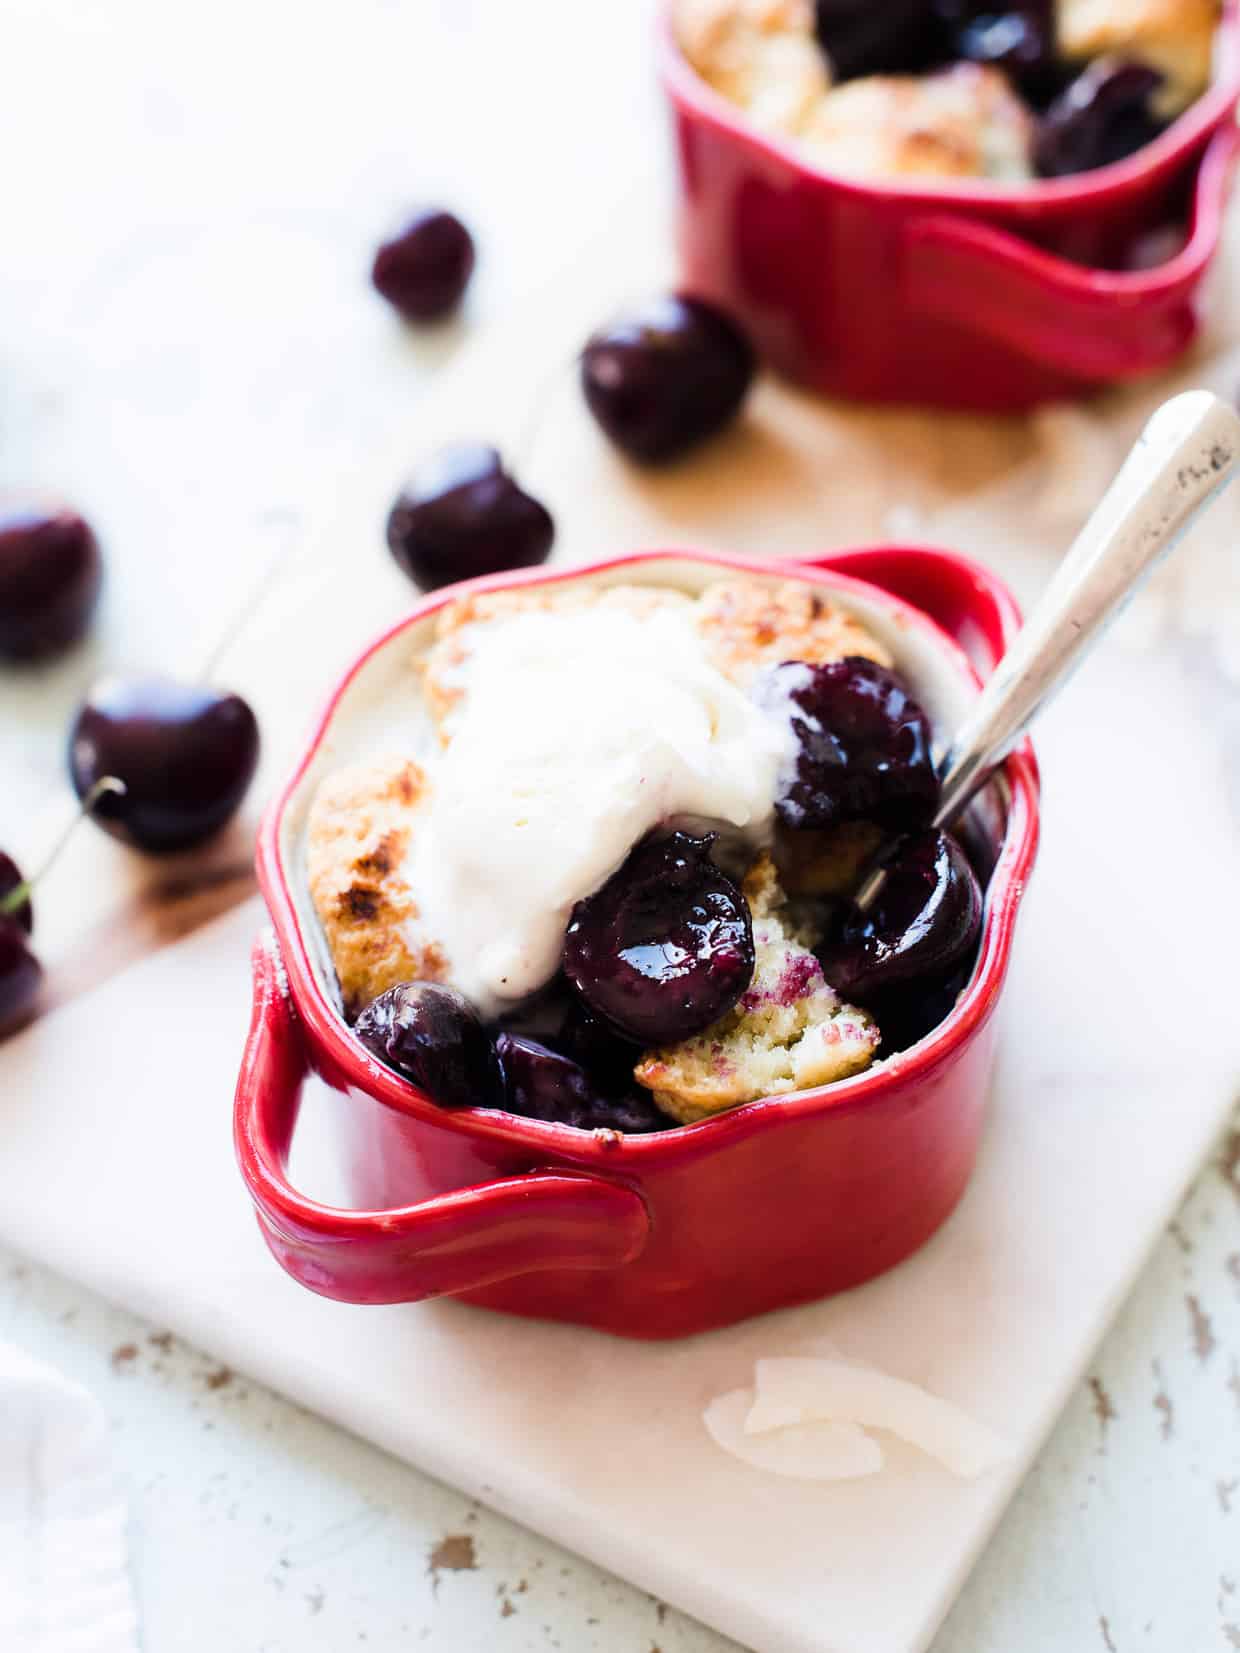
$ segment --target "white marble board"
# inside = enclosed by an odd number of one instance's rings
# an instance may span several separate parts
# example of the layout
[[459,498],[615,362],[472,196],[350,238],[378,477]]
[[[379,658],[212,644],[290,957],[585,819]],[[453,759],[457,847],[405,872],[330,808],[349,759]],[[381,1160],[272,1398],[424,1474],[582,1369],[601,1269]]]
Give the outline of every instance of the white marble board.
[[[654,1348],[442,1304],[377,1310],[348,1309],[304,1294],[281,1275],[262,1248],[230,1156],[229,1103],[247,1012],[246,952],[262,913],[251,903],[45,1019],[0,1053],[0,1240],[76,1277],[280,1390],[638,1583],[763,1653],[911,1653],[925,1646],[1226,1114],[1240,1057],[1232,1008],[1232,942],[1240,915],[1234,826],[1208,682],[1171,647],[1134,646],[1132,635],[1112,641],[1048,718],[1040,743],[1047,784],[1045,843],[1013,967],[992,1119],[978,1175],[959,1214],[915,1260],[857,1293],[691,1341]],[[603,450],[567,395],[539,438],[536,469],[563,522],[562,556],[633,541],[699,540],[788,551],[859,537],[867,516],[899,503],[882,484],[895,417],[864,427],[766,386],[746,427],[679,478],[634,479]],[[768,1479],[720,1455],[699,1422],[707,1399],[746,1380],[755,1355],[796,1351],[825,1336],[849,1354],[925,1384],[1002,1430],[1018,1449],[1010,1470],[960,1484],[908,1449],[892,1448],[889,1470],[874,1482],[823,1488]],[[268,720],[275,764],[339,661],[401,597],[378,555],[375,512],[394,478],[395,450],[342,490],[303,564],[240,645],[232,668]],[[481,341],[401,440],[410,449],[460,427],[483,387],[521,377],[520,345]],[[871,496],[841,487],[833,532],[817,532],[815,455],[871,452]],[[920,498],[969,421],[920,430]],[[374,558],[374,580],[349,576]]]

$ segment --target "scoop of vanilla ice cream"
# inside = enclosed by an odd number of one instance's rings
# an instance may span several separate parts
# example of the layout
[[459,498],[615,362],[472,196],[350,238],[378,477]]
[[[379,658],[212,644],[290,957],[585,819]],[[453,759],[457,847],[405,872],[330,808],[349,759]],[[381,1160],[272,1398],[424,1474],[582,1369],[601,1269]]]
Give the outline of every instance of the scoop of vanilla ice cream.
[[687,819],[718,824],[756,847],[770,836],[777,778],[795,743],[791,723],[762,710],[711,664],[695,628],[677,611],[659,612],[640,620],[621,611],[527,613],[496,626],[470,658],[463,711],[434,779],[427,823],[411,846],[405,876],[427,925],[443,942],[453,981],[487,1017],[538,989],[555,975],[572,907],[612,875],[641,836],[660,824]]

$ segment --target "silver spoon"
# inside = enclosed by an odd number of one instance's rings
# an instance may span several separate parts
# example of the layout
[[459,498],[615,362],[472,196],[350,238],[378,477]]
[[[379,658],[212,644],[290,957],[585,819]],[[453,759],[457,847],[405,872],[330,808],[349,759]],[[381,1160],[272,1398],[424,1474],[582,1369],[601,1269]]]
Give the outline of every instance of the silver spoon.
[[[970,715],[941,762],[942,792],[934,827],[949,829],[1100,637],[1102,631],[1235,475],[1240,455],[1240,416],[1219,397],[1203,390],[1184,393],[1167,402],[1153,415],[1111,486],[1069,550],[1055,576],[981,692]],[[886,876],[880,867],[865,879],[855,899],[862,911],[873,902]]]

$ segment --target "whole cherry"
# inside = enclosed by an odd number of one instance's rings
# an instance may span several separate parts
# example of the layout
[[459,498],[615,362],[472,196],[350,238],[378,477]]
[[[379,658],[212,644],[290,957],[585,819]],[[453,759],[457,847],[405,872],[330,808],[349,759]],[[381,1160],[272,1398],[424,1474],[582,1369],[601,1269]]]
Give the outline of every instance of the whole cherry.
[[14,860],[4,852],[0,851],[0,913],[17,921],[28,935],[33,931],[33,911],[30,899],[30,883],[26,881]]
[[940,21],[949,56],[1003,68],[1027,98],[1039,107],[1060,91],[1073,72],[1058,59],[1056,36],[1054,0],[931,0]]
[[555,535],[554,521],[544,505],[520,488],[494,448],[479,444],[456,444],[430,456],[413,473],[390,510],[386,531],[387,543],[398,565],[421,589],[432,590],[463,579],[542,564],[551,551]]
[[89,807],[105,795],[122,791],[119,781],[110,776],[102,779],[62,834],[36,875],[26,879],[10,856],[0,851],[0,1037],[14,1030],[28,1018],[36,1002],[43,980],[43,968],[28,944],[34,920],[31,896],[34,887],[49,871]]
[[537,1040],[501,1032],[495,1043],[505,1085],[505,1109],[520,1116],[569,1125],[583,1130],[608,1129],[641,1134],[668,1127],[670,1121],[656,1109],[648,1094],[630,1082],[627,1092],[611,1093],[599,1086],[595,1076],[571,1058]]
[[12,1030],[26,1018],[36,1001],[43,977],[42,967],[27,943],[34,924],[29,889],[14,861],[0,851],[0,1037]]
[[88,806],[94,820],[106,831],[132,847],[155,855],[195,847],[216,834],[233,816],[247,792],[257,764],[260,742],[258,723],[250,706],[239,696],[201,684],[157,676],[111,676],[97,683],[77,712],[70,735],[69,764],[73,786],[84,804],[103,777],[116,777],[124,792],[107,792]]
[[585,401],[604,432],[619,449],[638,462],[657,464],[677,458],[728,424],[737,413],[755,377],[756,357],[749,342],[729,317],[700,299],[668,294],[650,301],[596,332],[585,345],[579,366]]
[[0,658],[23,662],[37,661],[60,652],[82,638],[95,608],[102,583],[102,561],[96,537],[87,522],[69,507],[20,500],[0,501]]
[[358,1040],[377,1058],[426,1093],[435,1103],[444,1108],[503,1105],[503,1081],[493,1039],[470,1003],[456,990],[433,982],[413,981],[392,987],[365,1007],[353,1027]]
[[1154,114],[1153,99],[1166,78],[1157,70],[1142,63],[1115,57],[1096,58],[1052,103],[1040,119],[1035,146],[1035,165],[1041,176],[1054,177],[1087,172],[1121,160],[1153,141],[1165,124]]
[[918,72],[944,61],[950,36],[929,0],[815,0],[815,24],[817,36],[829,60],[833,79],[837,82],[861,76]]
[[29,946],[27,932],[16,918],[0,912],[0,1038],[12,1032],[28,1019],[36,1003],[43,981],[43,968]]
[[463,223],[450,212],[440,209],[423,209],[410,218],[398,234],[380,246],[373,261],[372,282],[377,291],[410,322],[423,323],[440,320],[459,306],[475,265],[475,248],[472,236]]

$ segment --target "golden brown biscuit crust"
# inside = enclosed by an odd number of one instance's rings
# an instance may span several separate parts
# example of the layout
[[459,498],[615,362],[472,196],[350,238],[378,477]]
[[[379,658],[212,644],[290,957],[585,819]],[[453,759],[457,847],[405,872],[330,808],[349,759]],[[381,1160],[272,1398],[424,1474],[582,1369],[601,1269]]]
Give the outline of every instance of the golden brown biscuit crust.
[[395,757],[345,769],[326,778],[315,797],[308,824],[307,863],[310,892],[335,964],[346,1014],[351,1019],[374,997],[404,980],[445,980],[448,962],[435,940],[417,938],[418,907],[400,872],[419,809],[424,806],[428,791],[425,771],[414,761]]
[[712,663],[738,686],[747,687],[763,670],[790,660],[821,664],[853,655],[863,656],[889,668],[893,663],[889,652],[861,624],[832,601],[823,590],[792,580],[773,586],[740,578],[718,581],[706,588],[695,609],[695,625],[705,640]]
[[816,104],[800,128],[800,136],[816,161],[850,177],[911,176],[930,178],[986,178],[1014,182],[1031,178],[1034,125],[1030,112],[998,69],[962,62],[938,73],[921,76],[874,76],[855,79],[829,92]]

